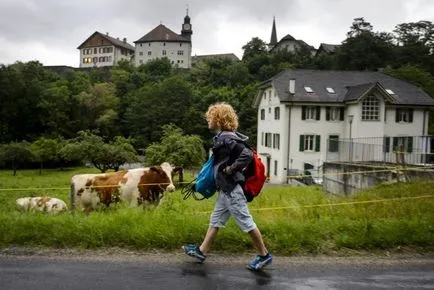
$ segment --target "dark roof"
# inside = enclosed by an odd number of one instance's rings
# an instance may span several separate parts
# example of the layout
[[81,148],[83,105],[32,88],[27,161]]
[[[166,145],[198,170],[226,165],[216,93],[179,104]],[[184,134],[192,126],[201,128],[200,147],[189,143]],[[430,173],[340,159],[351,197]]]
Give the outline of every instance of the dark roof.
[[[368,91],[376,87],[383,93],[388,96],[392,103],[399,105],[411,105],[434,106],[434,100],[425,92],[420,88],[414,85],[379,72],[357,71],[328,71],[312,70],[295,69],[283,71],[269,80],[262,83],[259,89],[263,89],[272,85],[277,90],[277,94],[281,102],[310,102],[333,103],[344,103],[350,101],[356,100]],[[295,79],[295,95],[289,93],[289,79]],[[307,93],[304,88],[306,86],[311,87],[314,93]],[[326,87],[331,87],[335,92],[334,94],[328,93]],[[260,98],[259,93],[255,100],[255,105],[258,105]],[[394,94],[387,93],[387,89],[393,90]]]
[[133,43],[154,42],[190,42],[192,41],[187,38],[177,34],[162,24],[160,24],[155,28],[138,40]]
[[317,55],[323,52],[329,54],[331,54],[335,52],[341,45],[335,44],[331,44],[321,43],[317,51],[316,55]]
[[292,36],[289,34],[285,35],[279,42],[286,41],[295,41],[296,39]]
[[96,35],[99,35],[107,40],[113,44],[114,46],[121,47],[131,50],[135,50],[134,46],[133,46],[128,43],[123,41],[116,38],[114,38],[106,34],[101,33],[97,31],[96,31],[81,44],[78,48],[79,49],[90,39]]

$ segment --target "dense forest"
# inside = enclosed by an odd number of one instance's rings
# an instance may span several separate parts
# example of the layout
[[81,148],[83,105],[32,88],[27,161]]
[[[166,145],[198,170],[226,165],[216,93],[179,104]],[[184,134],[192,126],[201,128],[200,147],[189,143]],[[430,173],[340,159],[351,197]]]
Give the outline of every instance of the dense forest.
[[[59,144],[68,140],[95,138],[102,144],[129,144],[128,150],[142,153],[152,144],[159,141],[168,132],[196,136],[202,140],[205,148],[209,146],[211,134],[207,128],[203,115],[209,104],[219,101],[227,101],[235,107],[240,116],[240,131],[250,136],[254,143],[256,139],[256,109],[251,106],[258,84],[285,69],[294,68],[329,70],[376,70],[418,85],[434,97],[434,23],[427,21],[398,24],[392,32],[376,32],[371,24],[362,18],[356,18],[340,48],[333,54],[312,55],[308,47],[300,49],[294,53],[280,51],[269,54],[265,41],[255,37],[242,47],[244,52],[241,62],[217,58],[198,62],[189,70],[174,68],[167,59],[157,59],[136,67],[125,61],[111,68],[53,70],[36,61],[0,66],[0,163],[9,161],[14,152],[21,152],[18,157],[27,158],[18,148],[45,148],[49,141]],[[434,134],[434,116],[431,112],[429,133]],[[39,153],[39,159],[49,160],[54,158],[48,153]],[[170,123],[169,130],[163,131]]]

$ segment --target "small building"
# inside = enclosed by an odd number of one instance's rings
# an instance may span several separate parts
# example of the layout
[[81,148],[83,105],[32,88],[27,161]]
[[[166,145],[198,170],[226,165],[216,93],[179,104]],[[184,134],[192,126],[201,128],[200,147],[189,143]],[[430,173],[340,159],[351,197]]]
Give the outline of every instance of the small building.
[[193,34],[189,16],[187,14],[184,19],[184,23],[182,25],[181,34],[177,34],[162,24],[159,25],[135,42],[135,65],[138,66],[151,60],[164,57],[168,58],[173,65],[182,68],[191,68],[191,56],[192,48],[191,35]]
[[108,33],[104,34],[96,31],[81,44],[78,48],[80,51],[80,68],[103,67],[114,66],[121,60],[131,61],[134,54],[134,47],[128,43],[126,38],[121,39],[111,37]]
[[318,56],[323,54],[327,55],[331,55],[335,53],[337,49],[339,49],[341,45],[335,44],[331,44],[321,43],[317,51],[316,52],[315,56]]
[[[260,85],[253,105],[258,109],[257,144],[257,151],[264,161],[271,183],[286,183],[289,175],[296,171],[303,172],[308,169],[319,169],[326,160],[338,160],[342,154],[342,148],[337,148],[338,140],[374,140],[384,154],[393,154],[393,147],[401,147],[407,152],[430,152],[429,144],[421,139],[412,136],[426,136],[428,132],[429,110],[434,107],[434,100],[419,87],[379,72],[357,71],[328,71],[293,69],[283,71]],[[364,154],[354,149],[349,152],[351,158]]]
[[275,52],[284,50],[289,52],[294,53],[302,49],[308,49],[312,55],[315,55],[316,49],[302,40],[298,40],[289,34],[285,35],[281,40],[277,41],[277,34],[276,27],[275,18],[273,18],[272,30],[271,35],[270,42],[268,45],[269,52]]

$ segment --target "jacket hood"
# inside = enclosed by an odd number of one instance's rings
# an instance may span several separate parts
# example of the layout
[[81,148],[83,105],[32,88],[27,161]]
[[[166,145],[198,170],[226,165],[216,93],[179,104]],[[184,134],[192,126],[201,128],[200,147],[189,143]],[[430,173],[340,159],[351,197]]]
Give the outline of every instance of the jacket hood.
[[234,140],[239,140],[245,142],[247,142],[249,138],[249,137],[243,134],[238,132],[222,131],[214,137],[215,141],[217,138],[230,138]]

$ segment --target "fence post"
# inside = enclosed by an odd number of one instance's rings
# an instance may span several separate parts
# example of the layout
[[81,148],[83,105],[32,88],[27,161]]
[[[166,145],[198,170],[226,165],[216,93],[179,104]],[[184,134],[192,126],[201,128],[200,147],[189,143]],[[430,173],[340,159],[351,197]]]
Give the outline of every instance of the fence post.
[[73,215],[75,208],[75,188],[74,183],[71,183],[70,190],[70,210]]

